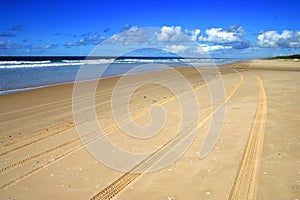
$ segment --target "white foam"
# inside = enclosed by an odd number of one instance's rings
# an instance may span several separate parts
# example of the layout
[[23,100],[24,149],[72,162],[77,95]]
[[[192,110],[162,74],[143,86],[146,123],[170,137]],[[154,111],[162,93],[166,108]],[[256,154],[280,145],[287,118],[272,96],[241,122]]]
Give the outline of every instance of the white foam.
[[113,63],[116,64],[131,64],[135,63],[139,64],[144,63],[158,63],[165,64],[163,63],[182,64],[191,64],[195,66],[209,66],[213,65],[214,62],[219,62],[217,63],[229,61],[229,59],[221,59],[197,58],[192,58],[182,59],[178,58],[162,59],[147,59],[129,58],[127,59],[113,59],[79,60],[63,60],[60,62],[51,62],[50,60],[44,61],[0,61],[0,69],[4,69],[25,68],[48,67],[67,66],[75,66],[75,65],[79,66],[84,64],[85,65],[109,64]]
[[40,64],[45,63],[49,63],[52,61],[48,60],[46,61],[0,61],[0,65],[12,65],[27,64],[33,64],[42,63]]
[[69,66],[80,65],[84,64],[80,62],[74,63],[76,62],[72,63],[68,63],[60,62],[54,63],[48,62],[50,63],[39,63],[23,64],[6,65],[0,65],[0,69],[6,69],[23,68],[27,68],[44,67],[49,67],[64,66]]

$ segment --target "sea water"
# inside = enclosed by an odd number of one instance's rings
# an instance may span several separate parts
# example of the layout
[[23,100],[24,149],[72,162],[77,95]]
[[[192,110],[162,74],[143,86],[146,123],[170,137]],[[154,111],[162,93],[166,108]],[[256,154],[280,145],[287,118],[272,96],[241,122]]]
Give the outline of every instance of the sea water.
[[[39,58],[25,58],[21,61],[20,58],[16,60],[12,57],[6,59],[2,58],[0,62],[0,95],[35,89],[52,85],[73,82],[76,80],[81,81],[76,78],[78,72],[81,67],[85,67],[87,73],[85,75],[83,79],[88,80],[99,79],[113,76],[130,74],[133,73],[140,73],[149,71],[160,70],[167,67],[181,66],[185,67],[218,65],[235,62],[238,59],[223,59],[217,58],[213,59],[203,58],[190,58],[188,59],[176,58],[120,58],[116,59],[112,58],[105,58],[86,60],[81,60],[70,58],[67,60],[61,60],[46,58],[50,60],[42,60]],[[93,73],[96,69],[103,69],[101,73]],[[143,65],[147,67],[141,67],[140,70],[131,70]]]

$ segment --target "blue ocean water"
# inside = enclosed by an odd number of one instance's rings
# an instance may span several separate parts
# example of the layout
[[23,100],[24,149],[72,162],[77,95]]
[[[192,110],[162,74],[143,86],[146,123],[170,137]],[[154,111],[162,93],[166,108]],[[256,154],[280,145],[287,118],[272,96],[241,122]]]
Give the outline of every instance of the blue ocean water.
[[[193,58],[189,59],[171,58],[126,58],[120,59],[102,58],[104,59],[90,60],[41,60],[29,60],[20,60],[16,61],[12,60],[4,60],[0,61],[0,95],[30,90],[51,85],[72,82],[76,81],[76,76],[80,68],[84,66],[86,69],[90,69],[91,72],[86,74],[84,77],[85,80],[96,79],[119,75],[130,74],[130,69],[131,70],[138,66],[147,64],[147,67],[142,68],[142,70],[134,73],[139,73],[162,69],[165,67],[180,66],[192,67],[190,66],[205,66],[213,64],[219,65],[229,63],[236,62],[238,59],[205,59]],[[100,76],[92,72],[100,68],[106,68],[101,76]]]

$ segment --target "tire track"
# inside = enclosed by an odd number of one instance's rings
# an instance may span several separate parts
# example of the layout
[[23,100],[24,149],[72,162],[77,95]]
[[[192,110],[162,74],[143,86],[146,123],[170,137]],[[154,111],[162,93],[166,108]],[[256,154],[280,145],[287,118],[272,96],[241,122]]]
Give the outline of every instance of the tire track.
[[[56,135],[70,128],[72,128],[75,126],[74,122],[67,122],[63,124],[49,128],[45,128],[41,130],[34,133],[34,135],[27,136],[20,138],[14,140],[10,142],[3,145],[5,147],[9,146],[16,143],[24,141],[24,139],[27,139],[32,138],[46,131],[52,130],[55,129],[59,129],[63,128],[63,130],[60,130],[51,134],[38,139],[30,142],[26,144],[20,146],[6,152],[0,153],[0,156],[2,156],[17,150],[22,148],[40,141]],[[104,102],[100,102],[102,103],[95,105],[98,106],[108,103],[110,101],[106,101]],[[154,90],[156,88],[154,87],[150,90]],[[58,111],[61,108],[57,108]],[[68,128],[65,128],[66,127]]]
[[[39,158],[39,157],[47,155],[55,151],[77,142],[80,141],[80,138],[76,138],[72,140],[59,145],[50,149],[49,149],[46,151],[39,153],[27,158],[15,163],[9,165],[1,169],[0,170],[0,174],[2,174],[10,171],[14,169],[22,166],[26,164],[35,159]],[[89,133],[88,135],[90,135]]]
[[[71,128],[74,127],[74,123],[70,121],[67,121],[67,122],[56,125],[51,127],[40,129],[31,133],[27,133],[30,135],[24,135],[13,140],[8,142],[3,145],[5,147],[7,147],[20,142],[25,140],[28,139],[35,137],[48,131],[56,130],[67,126]],[[67,130],[66,128],[65,130]]]
[[[9,146],[16,143],[24,141],[24,139],[27,139],[35,137],[35,136],[48,131],[52,129],[59,129],[69,123],[69,124],[74,122],[68,122],[52,127],[46,127],[41,130],[39,130],[30,135],[24,136],[20,138],[19,137],[15,139],[14,140],[4,144],[4,147]],[[64,104],[70,100],[72,99],[70,98],[71,99],[67,98],[69,99],[59,100],[52,102],[46,103],[42,105],[33,106],[29,108],[26,108],[18,110],[5,113],[1,113],[0,115],[13,113],[26,110],[31,110],[34,108],[41,109],[39,108],[45,109],[45,106],[52,105],[56,105],[54,104],[60,103]],[[107,89],[97,94],[96,97],[98,96],[98,97],[104,94],[107,94],[111,92],[111,89]],[[87,96],[84,96],[80,97],[74,97],[80,99],[80,101],[84,101],[85,100]],[[168,77],[168,81],[172,80],[177,77],[170,76],[166,76]],[[230,75],[232,72],[225,71],[224,74],[225,72],[224,76]],[[193,86],[194,89],[204,86],[200,84],[201,85],[197,85]],[[108,102],[106,101],[107,102],[102,102],[96,105],[96,106],[100,106]],[[67,116],[68,114],[66,115],[58,115],[60,116],[56,118],[58,119]],[[49,137],[53,136],[58,135],[54,133]],[[54,109],[58,110],[62,109],[59,107],[58,109],[57,107]],[[49,110],[53,111],[53,109],[48,109],[48,108],[45,110]],[[154,90],[156,88],[154,87],[150,90]],[[230,69],[230,71],[234,71],[234,69]],[[45,139],[49,138],[47,137],[43,138]],[[3,155],[7,154],[8,153],[4,153]],[[41,112],[43,111],[39,112],[37,113],[43,113]],[[1,156],[2,156],[1,152],[0,155]],[[181,74],[184,76],[186,75]],[[71,128],[74,127],[73,125]],[[69,129],[67,128],[68,129],[63,129],[65,130]],[[222,68],[221,71],[223,71]],[[44,112],[43,115],[45,114]]]
[[225,103],[229,100],[243,82],[244,78],[238,71],[235,72],[239,74],[240,78],[226,95],[224,99],[220,102],[213,108],[208,109],[199,119],[191,123],[192,124],[156,151],[143,161],[128,172],[127,172],[120,177],[101,191],[92,197],[91,200],[104,200],[111,199],[124,189],[135,180],[141,176],[144,172],[152,166],[165,155],[181,141],[188,136],[195,128],[197,129],[209,119],[211,115],[215,112]]
[[[22,166],[26,164],[32,160],[48,154],[57,150],[65,147],[76,142],[80,141],[80,138],[77,138],[52,148],[48,150],[32,156],[22,160],[16,163],[14,163],[1,169],[0,170],[0,174],[10,171],[15,168]],[[53,136],[58,134],[68,129],[64,129],[59,131],[38,139],[25,144],[0,154],[0,156],[5,155],[12,152],[35,143]],[[117,130],[120,127],[116,124],[103,130],[105,133],[109,134]],[[144,108],[141,112],[137,113],[132,119],[134,120],[145,115],[145,113],[149,112],[149,108]],[[162,105],[168,102],[172,101],[177,98],[174,94],[166,99],[160,100],[158,103]],[[75,126],[73,122],[69,122],[67,126],[68,128],[72,128]],[[126,125],[129,121],[130,120],[125,120],[119,123]],[[55,127],[55,129],[58,129],[66,126],[58,126],[60,127]],[[14,143],[10,143],[5,145],[3,146],[7,146],[12,144]],[[184,95],[188,93],[189,92],[186,92],[181,95]],[[81,145],[78,146],[82,146],[82,143]],[[43,131],[45,130],[44,128]],[[22,140],[24,139],[23,137]]]
[[233,187],[229,197],[230,200],[251,199],[256,199],[256,182],[257,174],[259,166],[263,143],[265,124],[267,109],[267,98],[264,87],[263,83],[260,77],[254,75],[258,81],[259,95],[259,100],[252,128],[249,137],[247,145],[245,149],[241,165],[239,170]]
[[[82,149],[86,147],[84,146],[103,138],[99,136],[96,136],[89,141],[85,144],[78,145],[70,150],[63,153],[48,161],[47,163],[27,172],[20,176],[16,177],[8,182],[0,186],[0,191],[4,190],[16,183],[36,173],[57,161],[62,159],[65,157]],[[35,155],[18,162],[10,165],[0,170],[0,173],[5,173],[14,169],[22,166],[28,163],[32,160],[36,159],[42,156],[46,155],[59,149],[63,148],[80,140],[80,137],[75,139],[67,142],[63,144],[59,145],[44,152]],[[240,79],[233,87],[227,95],[225,102],[229,99],[237,89],[242,82],[244,78],[240,74]],[[103,130],[106,134],[105,136],[112,133],[119,128],[117,124],[113,126]],[[160,105],[167,103],[176,99],[176,96],[170,96],[169,98],[160,100],[156,103],[162,104]],[[136,116],[132,119],[136,119],[142,116],[149,111],[150,108],[145,108],[144,110],[135,115]],[[169,142],[177,143],[173,145],[176,145],[180,141],[182,136],[186,137],[188,135],[181,134],[181,137],[175,138]],[[207,118],[206,121],[210,115],[212,111],[209,110],[203,114],[202,118]],[[154,158],[160,158],[163,152],[157,152],[159,153],[154,155]],[[149,168],[155,160],[151,159],[151,163],[147,162],[146,164],[147,168]],[[194,88],[195,89],[199,89],[207,85],[201,85]],[[192,90],[182,93],[183,96]],[[128,123],[128,120],[124,120],[123,123]],[[196,126],[197,124],[194,122],[192,125]],[[171,148],[174,146],[172,145],[167,148]],[[208,84],[215,82],[213,81]]]
[[[74,123],[73,122],[66,122],[64,124],[48,128],[45,128],[34,133],[34,135],[24,136],[20,138],[15,139],[5,144],[4,143],[4,147],[12,145],[22,141],[25,139],[33,138],[34,137],[42,133],[51,129],[59,129],[66,126],[64,125],[70,123],[71,124],[72,123],[72,126],[70,128],[74,127]],[[45,109],[44,107],[46,107],[43,105],[52,105],[59,102],[66,103],[72,99],[68,99],[68,101],[66,100],[59,100],[57,101],[44,104],[41,106],[32,106],[35,107]],[[110,89],[106,89],[104,93],[101,91],[101,93],[96,95],[96,97],[102,96],[102,95],[111,93],[113,91]],[[98,107],[105,104],[109,103],[110,100],[106,100],[108,101],[105,101],[95,105],[96,106]],[[84,102],[85,99],[86,101],[87,96],[82,96],[84,97],[76,97],[81,100],[80,101]],[[51,109],[51,112],[62,109],[61,108],[62,104],[60,104],[60,107],[56,107],[55,109]],[[167,80],[170,81],[177,77],[169,76]],[[0,153],[0,156],[4,155],[8,153],[13,152],[12,151],[8,152]],[[26,118],[31,117],[32,119],[32,115],[26,115],[28,116],[23,116],[22,119],[22,121],[24,117]],[[150,91],[155,90],[157,86],[155,86],[151,88]],[[51,134],[50,137],[53,136],[57,135],[59,133],[57,131],[57,134],[55,133]],[[28,145],[25,145],[23,146],[14,150],[13,151],[17,150]],[[40,140],[40,138],[38,141],[49,138],[47,136]],[[43,113],[39,115],[43,115],[46,114],[41,111],[37,113]],[[26,110],[30,108],[24,108]],[[63,131],[59,131],[60,134]],[[62,117],[66,116],[67,115],[63,115]],[[36,113],[36,110],[33,112]],[[19,120],[20,120],[20,118],[16,119]],[[49,110],[48,108],[45,110]],[[14,111],[12,112],[16,112],[18,111]],[[63,129],[65,130],[69,129],[67,128],[68,129]],[[31,142],[34,143],[36,142]]]
[[[31,118],[39,118],[39,116],[42,116],[46,114],[55,113],[62,110],[63,109],[67,109],[66,105],[71,105],[70,102],[72,98],[66,98],[68,99],[59,100],[52,102],[46,103],[42,105],[33,106],[29,108],[20,109],[18,110],[4,113],[0,113],[0,115],[16,113],[17,112],[27,110],[31,111],[31,115],[29,111],[25,116],[19,117],[16,119],[6,120],[2,122],[2,126],[6,125],[7,126],[12,123],[16,123],[19,121],[30,121]],[[94,97],[96,98],[110,94],[112,91],[112,89],[104,89],[106,90],[101,90],[101,92],[97,92],[96,96]],[[64,119],[65,117],[69,118],[72,117],[72,113],[64,112],[67,114],[56,115],[51,119],[57,119],[55,120]],[[18,141],[23,141],[23,137],[21,138],[15,139],[11,142],[4,144],[4,146],[9,146],[10,144],[14,144],[20,142]],[[77,97],[73,97],[74,99],[78,99],[79,102],[85,102],[88,97],[90,96],[86,95],[84,96]],[[106,100],[101,102],[97,104],[95,104],[96,107],[100,107],[110,102],[110,100]],[[170,81],[175,79],[178,77],[171,76],[167,74],[164,76],[166,77],[165,81]],[[120,90],[128,87],[135,84],[135,83],[119,88],[116,90]],[[59,106],[52,107],[50,108],[44,106],[48,106],[57,105],[59,102]],[[153,86],[149,91],[155,90],[157,86]],[[38,124],[40,124],[42,120],[39,120]],[[34,112],[31,108],[35,108]],[[45,127],[44,129],[51,129],[46,127]],[[14,130],[16,131],[14,132],[19,132],[19,130]],[[25,138],[29,138],[32,136],[28,136]],[[157,79],[157,77],[156,76],[153,80]],[[17,128],[13,126],[11,126],[15,129]],[[48,120],[43,120],[43,122],[47,121]],[[5,141],[0,142],[5,143],[6,139]],[[24,129],[24,124],[22,126]],[[34,136],[36,135],[38,134],[34,134]],[[32,126],[32,124],[29,125]],[[100,113],[99,111],[98,114]],[[1,152],[0,155],[1,157]]]
[[[74,97],[58,100],[51,102],[45,103],[41,105],[37,105],[29,107],[3,113],[0,113],[0,116],[5,115],[17,113],[17,112],[30,111],[34,109],[36,110],[34,112],[38,111],[40,113],[44,110],[48,110],[50,109],[44,107],[48,106],[52,106],[57,107],[56,105],[59,104],[63,106],[68,105],[71,100],[72,102],[73,98],[80,100],[78,101],[84,101],[89,98],[90,98],[89,95],[83,95],[85,96]],[[104,89],[106,90],[101,90],[101,92],[97,92],[95,96],[95,98],[100,97],[100,96],[110,94],[112,91],[112,89]],[[177,78],[169,75],[166,75],[164,79],[170,81]],[[119,88],[115,89],[117,90],[121,90],[127,87],[129,87],[135,84],[135,83]],[[157,77],[152,80],[153,81],[158,78]],[[102,105],[103,103],[99,104]],[[108,102],[103,102],[106,103]],[[155,89],[154,87],[153,89]]]
[[[2,174],[10,171],[18,167],[20,167],[26,164],[32,160],[36,159],[42,156],[47,155],[59,149],[63,148],[67,146],[75,143],[81,140],[81,138],[76,138],[72,140],[59,145],[48,150],[34,155],[15,163],[9,165],[1,169],[0,170],[0,174]],[[20,149],[27,146],[56,135],[68,129],[64,129],[54,133],[30,142],[6,152],[0,154],[0,156],[7,154]],[[114,125],[103,130],[105,133],[109,134],[113,132],[119,128],[117,124]],[[133,117],[134,120],[137,119],[142,116],[146,113],[149,112],[149,108],[147,109],[148,108],[144,109]],[[162,100],[159,104],[164,104],[171,101],[175,99],[172,95],[170,98]],[[69,123],[68,127],[71,128],[75,126],[73,122]],[[125,120],[120,123],[124,124],[128,123],[129,120]],[[77,147],[79,147],[83,146],[83,144],[81,144]],[[62,127],[58,127],[56,128],[60,128]]]
[[[59,129],[63,127],[63,129],[61,130],[59,130],[49,135],[44,136],[35,140],[29,142],[19,146],[11,149],[7,151],[0,153],[0,156],[4,156],[5,155],[13,152],[20,149],[28,146],[41,141],[51,137],[59,134],[64,131],[74,127],[75,125],[72,121],[71,123],[67,123],[67,125],[60,126],[58,127],[54,127],[58,129]],[[6,145],[4,146],[8,146],[12,144],[10,143]],[[16,141],[19,142],[23,140],[18,140],[20,141]]]
[[[63,154],[56,156],[54,159],[50,160],[45,164],[31,170],[18,177],[16,177],[8,182],[0,186],[0,191],[2,191],[6,189],[16,183],[34,174],[55,162],[65,157],[82,149],[87,145],[101,138],[100,136],[93,137],[90,141],[85,144],[82,144],[78,145],[72,149],[63,153]],[[67,146],[81,140],[81,138],[77,138],[73,140],[72,140],[43,152],[40,153],[15,163],[1,169],[0,168],[0,173],[2,174],[10,171],[14,169],[22,166],[28,163],[32,160],[36,159],[42,156],[46,155],[59,149]],[[103,130],[106,134],[107,135],[112,133],[118,129],[119,128],[117,124],[114,125]],[[142,116],[146,113],[149,112],[149,108],[145,108],[144,110],[135,115],[136,116],[132,119],[136,119]],[[174,98],[166,99],[162,100],[161,104],[167,103],[168,102],[174,100]],[[128,123],[129,120],[125,120],[120,123]],[[50,135],[46,137],[50,137],[53,135]],[[24,145],[21,147],[17,149],[24,147]],[[26,146],[30,145],[31,144],[27,144]],[[60,134],[58,133],[53,133],[56,134]]]
[[[64,131],[74,127],[75,126],[74,122],[67,122],[60,125],[48,128],[45,128],[34,133],[34,135],[24,136],[21,138],[15,139],[12,141],[3,145],[5,147],[24,141],[24,139],[28,139],[36,137],[36,136],[51,130],[59,129],[64,128],[51,134],[35,140],[15,148],[10,150],[6,152],[0,153],[0,156],[6,155],[7,154],[25,147],[35,143],[51,137],[59,134],[60,133],[64,132]],[[160,100],[156,103],[158,103],[162,104],[173,100],[176,98],[176,95],[172,95],[166,99]],[[197,86],[196,86],[192,89],[198,89],[205,86],[205,84]],[[108,101],[104,102],[100,102],[102,103],[95,105],[98,106],[102,105],[104,104],[108,102]],[[175,78],[174,77],[171,77],[167,80],[171,80]],[[191,91],[187,91],[182,94],[183,95]],[[154,90],[156,88],[154,87],[150,90]],[[225,74],[228,75],[230,74]],[[112,91],[107,91],[110,92]]]
[[[50,165],[57,161],[62,159],[69,155],[70,155],[81,149],[85,148],[84,144],[79,146],[75,147],[72,149],[68,151],[67,151],[60,155],[50,160],[45,164],[26,172],[22,175],[14,178],[5,183],[0,186],[0,191],[2,191],[6,189],[20,181],[40,171]],[[92,142],[97,139],[97,136],[96,136],[87,143],[88,144]]]

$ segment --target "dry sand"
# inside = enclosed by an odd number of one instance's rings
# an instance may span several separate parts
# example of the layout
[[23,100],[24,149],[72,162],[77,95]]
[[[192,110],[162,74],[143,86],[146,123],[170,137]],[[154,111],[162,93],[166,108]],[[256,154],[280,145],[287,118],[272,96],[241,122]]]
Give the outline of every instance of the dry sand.
[[[217,72],[209,68],[200,68],[202,76],[209,77],[208,85],[216,84],[220,77],[223,81],[226,94],[225,98],[216,104],[212,103],[207,86],[196,69],[182,68],[176,69],[193,88],[189,90],[183,87],[182,80],[167,70],[127,76],[134,82],[122,85],[123,89],[146,79],[151,79],[153,83],[145,85],[134,91],[128,102],[131,120],[141,126],[151,125],[149,110],[157,104],[165,108],[165,124],[158,134],[150,138],[144,139],[131,137],[125,134],[114,120],[111,110],[119,107],[111,104],[112,92],[122,92],[122,88],[115,87],[120,77],[111,78],[100,81],[95,97],[95,115],[99,124],[109,140],[119,147],[132,153],[156,151],[155,157],[146,159],[143,165],[138,165],[139,173],[125,173],[111,168],[96,160],[86,149],[78,135],[72,112],[72,84],[66,84],[20,93],[0,96],[0,160],[0,199],[7,199],[137,199],[255,199],[299,199],[300,189],[300,105],[300,65],[298,61],[256,60],[236,63],[220,68]],[[183,97],[192,92],[197,98],[197,102],[200,108],[196,135],[189,147],[178,159],[162,169],[149,173],[145,172],[166,155],[166,149],[176,145],[181,119],[180,100],[176,97]],[[220,122],[223,126],[222,132],[210,154],[200,160],[198,155],[212,121],[210,114],[216,113],[221,105],[226,105],[226,118]],[[171,90],[158,84],[162,80],[171,87],[180,88],[175,97]],[[87,120],[83,119],[79,125],[91,127],[94,119],[92,117]],[[84,106],[88,101],[87,94],[78,97],[83,106],[82,113],[86,110]],[[87,137],[96,142],[98,131],[90,132]],[[114,159],[112,152],[102,152]],[[185,103],[189,104],[190,99],[185,99]],[[124,124],[129,123],[124,116]]]

